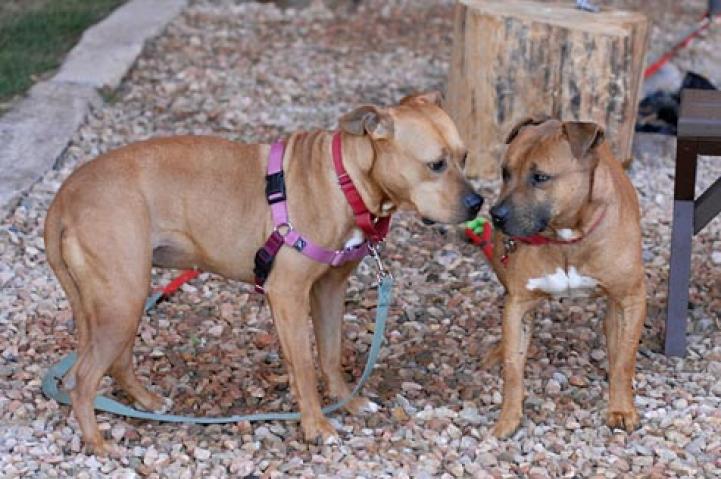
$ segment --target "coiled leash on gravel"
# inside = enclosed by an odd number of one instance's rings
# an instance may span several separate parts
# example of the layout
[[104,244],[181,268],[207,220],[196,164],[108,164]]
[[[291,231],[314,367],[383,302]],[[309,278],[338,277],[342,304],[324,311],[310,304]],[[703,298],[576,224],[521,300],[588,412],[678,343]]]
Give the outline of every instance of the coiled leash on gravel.
[[[94,402],[94,408],[100,411],[107,412],[133,418],[167,422],[201,424],[220,424],[247,421],[260,421],[281,420],[296,421],[300,420],[300,412],[281,412],[261,413],[223,417],[200,417],[153,413],[139,410],[102,395],[97,395]],[[383,342],[387,317],[392,297],[393,276],[384,270],[380,270],[378,275],[379,279],[378,290],[378,302],[376,310],[375,327],[367,360],[362,374],[358,382],[348,397],[321,409],[325,415],[339,410],[355,397],[368,380],[376,362]],[[59,383],[76,360],[76,353],[72,352],[49,369],[42,382],[42,390],[45,396],[65,405],[70,405],[71,401],[69,395],[58,387]],[[145,311],[151,310],[164,293],[151,295],[145,305]],[[172,283],[176,283],[180,279],[186,280],[196,276],[187,272]]]

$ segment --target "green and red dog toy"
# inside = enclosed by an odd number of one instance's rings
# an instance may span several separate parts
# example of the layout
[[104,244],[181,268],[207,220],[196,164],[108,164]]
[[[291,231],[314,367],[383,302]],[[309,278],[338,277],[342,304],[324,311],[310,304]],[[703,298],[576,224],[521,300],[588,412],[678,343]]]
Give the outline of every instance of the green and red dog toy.
[[472,243],[480,247],[488,260],[491,261],[493,255],[492,226],[488,219],[481,217],[477,217],[477,218],[466,223],[465,235]]

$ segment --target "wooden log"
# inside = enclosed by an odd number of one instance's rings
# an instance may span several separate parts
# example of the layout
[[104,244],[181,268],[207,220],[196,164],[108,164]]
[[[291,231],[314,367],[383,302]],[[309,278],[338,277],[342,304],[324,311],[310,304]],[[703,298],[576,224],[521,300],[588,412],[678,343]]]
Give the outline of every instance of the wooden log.
[[498,173],[498,164],[504,148],[504,139],[514,124],[525,117],[543,114],[567,120],[594,121],[604,126],[615,154],[626,164],[632,159],[632,143],[641,78],[644,65],[648,26],[645,16],[634,12],[603,10],[599,13],[589,13],[576,9],[572,1],[561,4],[522,0],[458,0],[455,9],[454,43],[448,83],[447,106],[469,148],[469,158],[465,172],[472,177],[494,178]]

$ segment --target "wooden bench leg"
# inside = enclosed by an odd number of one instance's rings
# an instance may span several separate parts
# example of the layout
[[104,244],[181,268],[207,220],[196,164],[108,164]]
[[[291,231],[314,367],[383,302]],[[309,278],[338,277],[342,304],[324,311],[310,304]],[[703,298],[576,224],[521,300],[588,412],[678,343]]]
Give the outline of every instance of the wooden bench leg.
[[669,279],[666,323],[665,328],[665,355],[685,357],[686,351],[686,337],[691,257],[691,249],[693,234],[694,201],[674,201]]

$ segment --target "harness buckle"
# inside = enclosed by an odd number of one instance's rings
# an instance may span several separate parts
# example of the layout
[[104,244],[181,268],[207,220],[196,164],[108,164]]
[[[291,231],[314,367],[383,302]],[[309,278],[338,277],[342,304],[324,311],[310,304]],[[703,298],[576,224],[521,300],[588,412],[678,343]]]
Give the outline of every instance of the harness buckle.
[[274,259],[278,251],[284,242],[284,240],[280,233],[274,231],[267,240],[265,245],[259,249],[257,251],[254,258],[254,267],[253,272],[255,276],[256,289],[263,286],[270,273]]
[[280,171],[266,176],[266,185],[265,192],[268,203],[272,205],[272,204],[286,200],[286,191],[283,171]]
[[264,283],[268,278],[274,257],[269,251],[264,248],[260,248],[256,253],[254,261],[255,266],[253,270],[254,275]]

